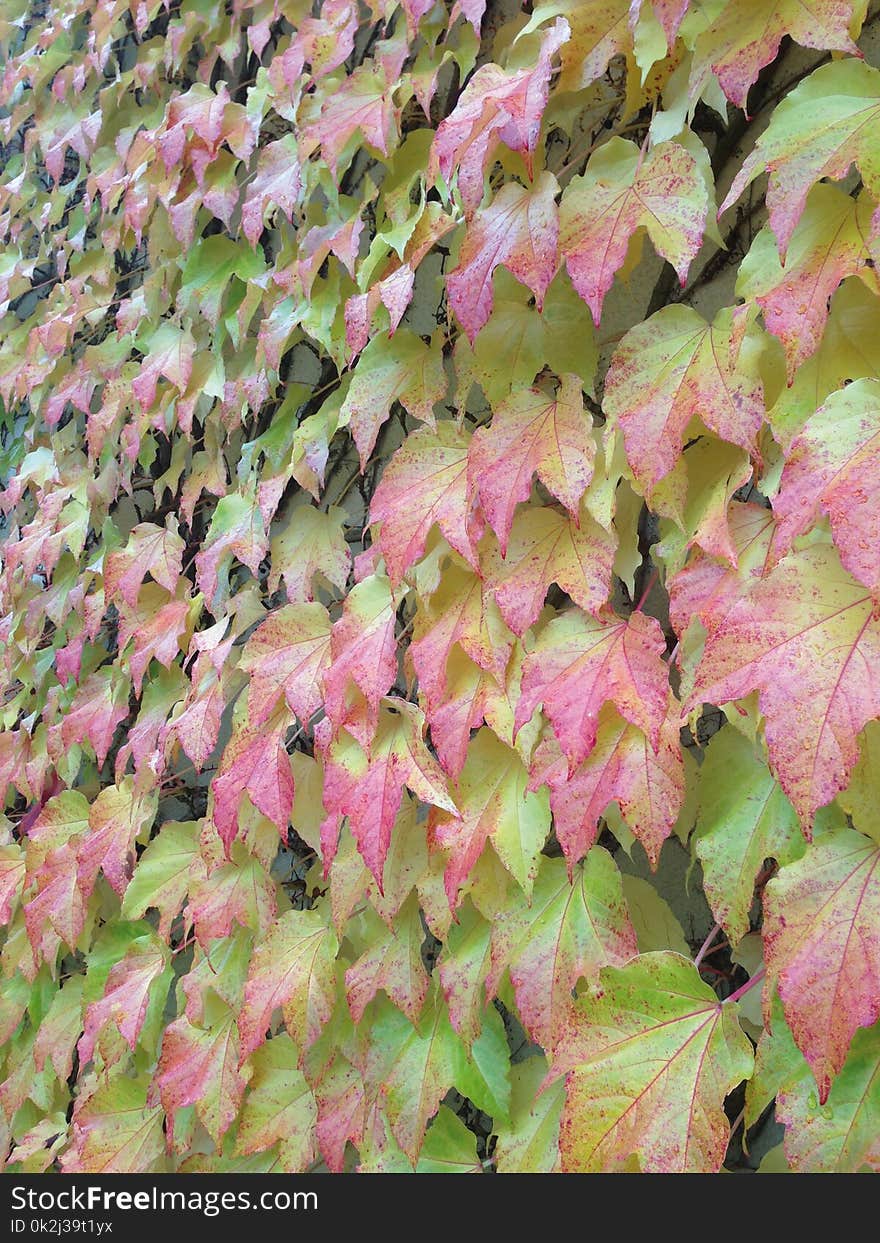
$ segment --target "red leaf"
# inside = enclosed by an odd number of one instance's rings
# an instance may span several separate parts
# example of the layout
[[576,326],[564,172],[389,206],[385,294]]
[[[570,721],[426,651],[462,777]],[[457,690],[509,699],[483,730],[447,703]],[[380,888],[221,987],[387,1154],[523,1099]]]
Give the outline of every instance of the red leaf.
[[504,555],[516,505],[530,497],[533,476],[537,475],[550,492],[568,509],[576,523],[579,517],[579,502],[592,477],[596,448],[591,419],[584,409],[580,380],[572,375],[565,375],[555,400],[537,388],[514,393],[497,407],[490,425],[475,432],[470,447],[470,470],[489,522],[498,537]]
[[572,770],[589,755],[596,743],[600,709],[605,703],[613,702],[623,717],[645,734],[655,752],[659,746],[661,727],[666,715],[668,696],[667,668],[660,656],[666,648],[659,622],[641,613],[634,613],[627,622],[608,614],[598,619],[572,609],[543,626],[523,665],[522,693],[516,712],[515,727],[518,731],[529,719],[536,706],[542,704]]
[[370,504],[370,523],[381,523],[378,539],[392,585],[397,588],[409,567],[421,558],[431,529],[436,524],[451,546],[476,569],[477,560],[469,518],[471,506],[467,476],[469,439],[448,420],[442,420],[435,431],[420,429],[409,436],[387,465]]
[[[457,815],[456,806],[447,792],[444,775],[423,742],[424,722],[419,710],[401,700],[389,700],[395,711],[383,711],[368,755],[355,740],[341,733],[324,755],[324,804],[330,818],[321,839],[336,829],[342,816],[347,816],[360,853],[382,892],[384,864],[405,785],[424,802]],[[326,868],[335,853],[336,836],[322,842]]]
[[564,193],[560,209],[560,248],[574,287],[592,311],[595,324],[600,322],[603,302],[618,270],[623,266],[632,235],[644,226],[659,254],[673,265],[683,286],[691,263],[701,246],[709,202],[705,181],[690,151],[674,143],[661,143],[646,155],[633,143],[614,137],[593,155],[583,176],[573,179]]
[[167,953],[162,946],[154,944],[149,947],[135,949],[111,967],[102,997],[87,1006],[83,1020],[83,1033],[76,1048],[82,1065],[91,1060],[97,1037],[103,1028],[111,1024],[120,1032],[133,1052],[146,1017],[151,987],[162,974],[166,966]]
[[873,598],[842,569],[833,547],[817,545],[786,558],[762,580],[753,583],[710,634],[694,678],[694,686],[683,707],[686,711],[707,701],[721,705],[758,691],[771,765],[807,831],[816,812],[847,786],[848,777],[858,758],[857,736],[867,722],[880,715],[880,623],[875,619]]
[[231,843],[238,833],[238,810],[241,795],[246,791],[254,806],[276,825],[282,840],[286,841],[294,795],[294,785],[290,762],[285,746],[285,736],[291,722],[287,712],[276,708],[272,715],[259,726],[242,715],[236,723],[211,786],[214,798],[213,821],[228,854]]
[[765,887],[763,936],[769,982],[777,985],[791,1033],[810,1065],[819,1087],[820,1104],[826,1102],[833,1078],[842,1069],[854,1034],[861,1027],[871,1027],[880,1016],[880,852],[872,841],[848,829],[819,837],[802,859],[783,868]]
[[398,673],[395,631],[395,607],[388,580],[382,576],[372,575],[355,586],[346,597],[341,618],[333,625],[331,637],[331,662],[324,675],[325,705],[327,715],[337,728],[345,725],[359,737],[364,731],[357,725],[358,713],[352,711],[351,692],[354,688],[364,696],[369,712],[368,729],[375,726],[380,700],[394,683]]
[[250,637],[243,651],[239,668],[251,676],[248,694],[248,709],[252,724],[257,727],[267,719],[283,692],[289,709],[305,724],[323,703],[322,676],[330,664],[331,626],[328,612],[321,603],[288,605],[272,611]]
[[386,156],[395,131],[399,111],[393,100],[394,85],[379,65],[366,62],[341,81],[333,91],[324,96],[320,117],[302,127],[302,144],[307,155],[319,144],[324,160],[335,178],[339,159],[349,140],[355,133],[360,132],[365,142]]
[[599,820],[611,802],[617,802],[625,821],[644,848],[653,868],[658,862],[661,847],[676,821],[684,799],[685,777],[677,722],[670,717],[663,724],[658,752],[654,752],[643,732],[625,721],[607,705],[601,710],[595,747],[572,774],[555,741],[548,740],[539,746],[531,771],[530,789],[548,784],[556,834],[570,868],[587,852],[596,840]]
[[535,66],[508,74],[494,64],[483,65],[470,79],[451,114],[439,123],[432,145],[430,174],[435,177],[438,170],[448,183],[454,170],[458,168],[458,186],[467,215],[472,215],[483,198],[485,169],[499,142],[529,158],[537,145],[542,115],[548,99],[552,57],[570,36],[569,23],[558,17],[551,28],[546,29]]
[[534,294],[539,311],[557,268],[557,244],[560,216],[554,199],[560,188],[552,173],[542,172],[530,191],[514,183],[504,184],[489,205],[477,212],[469,222],[459,256],[459,266],[446,278],[450,304],[472,342],[491,314],[493,303],[492,276],[497,265],[503,265]]
[[247,187],[241,209],[242,229],[249,242],[255,247],[263,230],[263,219],[267,206],[279,206],[291,223],[301,195],[301,177],[294,135],[288,135],[283,138],[268,144],[259,151],[256,174]]

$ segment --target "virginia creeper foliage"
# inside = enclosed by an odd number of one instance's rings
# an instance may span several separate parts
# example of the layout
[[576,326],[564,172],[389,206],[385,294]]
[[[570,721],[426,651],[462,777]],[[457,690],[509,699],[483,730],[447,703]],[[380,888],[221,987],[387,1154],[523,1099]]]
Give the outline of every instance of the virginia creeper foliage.
[[880,1169],[880,58],[867,0],[231,0],[7,0],[0,23],[0,391],[2,498],[0,813],[0,1153],[11,1171],[717,1171],[722,1168]]

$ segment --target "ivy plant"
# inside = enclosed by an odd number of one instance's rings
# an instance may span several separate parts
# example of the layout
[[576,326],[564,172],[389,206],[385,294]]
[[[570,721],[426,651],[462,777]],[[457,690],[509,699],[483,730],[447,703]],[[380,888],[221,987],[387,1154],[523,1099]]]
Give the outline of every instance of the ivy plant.
[[0,515],[0,791],[0,1156],[12,1172],[560,1171],[877,1170],[880,1166],[880,50],[868,0],[304,0],[6,0],[0,20]]

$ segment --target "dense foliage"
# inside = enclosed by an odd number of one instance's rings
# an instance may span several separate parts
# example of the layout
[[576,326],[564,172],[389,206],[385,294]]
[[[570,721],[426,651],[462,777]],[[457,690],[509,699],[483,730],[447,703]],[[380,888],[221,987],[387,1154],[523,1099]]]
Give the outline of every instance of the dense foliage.
[[714,1171],[728,1165],[834,1171],[880,1167],[880,201],[880,81],[866,0],[454,0],[6,0],[0,20],[0,258],[2,469],[0,844],[2,1154],[13,1171],[287,1170]]

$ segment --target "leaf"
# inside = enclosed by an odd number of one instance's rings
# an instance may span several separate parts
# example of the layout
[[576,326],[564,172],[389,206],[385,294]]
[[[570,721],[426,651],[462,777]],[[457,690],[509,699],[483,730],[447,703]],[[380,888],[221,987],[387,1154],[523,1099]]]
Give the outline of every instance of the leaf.
[[338,726],[349,725],[352,719],[348,709],[348,698],[352,684],[365,697],[373,723],[377,715],[380,700],[392,686],[397,675],[397,657],[395,635],[395,606],[388,579],[378,575],[370,575],[352,588],[345,600],[342,616],[334,623],[331,634],[331,663],[324,675],[325,706],[328,717]]
[[475,665],[460,651],[453,650],[450,655],[450,661],[444,672],[447,683],[435,699],[427,693],[420,694],[431,733],[431,739],[439,760],[449,777],[458,780],[466,759],[471,733],[482,724],[497,688],[494,680]]
[[833,1083],[826,1102],[820,1107],[812,1077],[807,1073],[801,1074],[779,1091],[775,1116],[786,1126],[785,1155],[793,1171],[806,1173],[821,1172],[856,1173],[867,1167],[875,1172],[880,1166],[876,1120],[880,1099],[880,1034],[876,1026],[856,1033],[845,1065]]
[[520,512],[514,520],[506,557],[492,551],[485,569],[485,589],[492,594],[506,623],[514,633],[521,636],[538,618],[550,586],[555,582],[583,609],[597,615],[607,602],[616,546],[614,538],[588,515],[583,516],[579,525],[549,507],[533,507]]
[[169,321],[164,321],[149,337],[149,350],[141,365],[139,374],[132,382],[132,392],[144,410],[149,410],[155,403],[159,378],[163,375],[182,395],[186,391],[192,371],[195,352],[195,343],[191,334],[183,331]]
[[729,0],[696,43],[694,75],[699,78],[711,68],[728,99],[739,108],[746,110],[749,89],[757,81],[760,71],[775,60],[781,43],[786,36],[804,47],[858,54],[858,50],[849,35],[854,6],[850,0],[777,0],[758,10],[746,0]]
[[673,953],[644,954],[622,968],[607,967],[576,1003],[570,1027],[560,1043],[563,1056],[553,1069],[566,1071],[566,1098],[560,1133],[561,1168],[568,1172],[612,1172],[635,1155],[643,1172],[718,1172],[725,1157],[730,1128],[722,1107],[726,1094],[751,1073],[753,1060],[750,1043],[739,1027],[733,1008],[723,1004],[700,978],[693,964]]
[[537,476],[554,497],[567,508],[575,522],[579,521],[580,501],[592,478],[596,447],[591,421],[584,409],[580,382],[575,376],[565,375],[555,400],[537,388],[515,392],[495,409],[491,425],[475,431],[469,451],[469,472],[489,522],[498,537],[502,555],[506,555],[508,540],[516,505],[529,499],[533,476]]
[[865,485],[880,461],[880,382],[861,379],[832,395],[817,411],[793,441],[783,469],[779,493],[773,503],[778,522],[772,550],[777,558],[790,550],[796,537],[806,532],[822,513],[828,513],[842,564],[876,596],[880,590],[880,558],[873,535],[880,515],[870,490]]
[[510,1055],[504,1019],[493,1005],[486,1009],[480,1034],[470,1047],[467,1058],[463,1058],[457,1072],[455,1082],[456,1089],[484,1113],[496,1120],[509,1117],[511,1087],[509,1079]]
[[282,693],[292,711],[304,725],[323,704],[322,678],[330,665],[331,625],[328,613],[321,603],[291,604],[271,612],[249,638],[242,653],[239,668],[250,675],[248,706],[251,723],[258,727],[268,719]]
[[706,629],[715,629],[755,582],[762,578],[770,566],[770,551],[775,532],[774,514],[770,509],[753,503],[733,502],[730,507],[729,527],[736,564],[735,568],[722,559],[699,551],[669,580],[670,620],[676,633],[683,636],[694,618],[698,618]]
[[429,1120],[437,1113],[440,1103],[453,1083],[465,1053],[450,1024],[442,998],[435,992],[429,1000],[417,1028],[393,1006],[384,1007],[373,1022],[370,1041],[376,1062],[371,1079],[380,1087],[388,1119],[395,1139],[412,1163],[416,1162]]
[[259,725],[248,719],[245,713],[239,714],[211,785],[213,796],[213,822],[227,851],[239,831],[239,808],[241,796],[246,791],[254,806],[276,825],[281,836],[286,839],[294,797],[294,787],[289,758],[285,746],[285,736],[291,720],[285,710],[276,707],[265,721]]
[[437,703],[445,698],[448,688],[447,671],[452,665],[455,647],[459,647],[478,666],[503,679],[514,640],[504,623],[494,599],[483,599],[481,579],[463,568],[452,566],[443,575],[438,590],[432,594],[427,607],[420,607],[416,615],[410,652],[421,687],[430,702],[429,718]]
[[689,425],[697,417],[722,438],[752,453],[764,413],[763,391],[759,366],[762,349],[760,336],[755,329],[744,338],[735,363],[731,364],[731,325],[729,313],[722,312],[710,327],[696,311],[684,306],[668,306],[630,330],[615,351],[606,380],[604,407],[607,416],[618,421],[624,436],[627,458],[636,480],[650,497],[651,491],[672,470],[681,453]]
[[194,1105],[199,1117],[215,1144],[219,1143],[236,1118],[245,1088],[245,1080],[239,1070],[238,1032],[234,1014],[222,1006],[214,1023],[207,1029],[195,1026],[185,1017],[178,1018],[165,1029],[160,1059],[148,1096],[148,1103],[155,1104],[160,1101],[168,1119],[169,1139],[173,1140],[176,1115],[181,1110]]
[[613,57],[632,49],[632,34],[630,28],[630,0],[548,0],[534,7],[531,20],[521,33],[520,37],[544,21],[558,14],[564,14],[571,27],[571,39],[561,49],[562,70],[560,77],[560,89],[564,91],[576,91],[588,86],[603,75]]
[[345,974],[348,1005],[355,1023],[360,1023],[367,1006],[381,987],[395,1005],[415,1024],[418,1019],[428,991],[429,980],[422,963],[421,949],[424,938],[417,900],[411,894],[392,931],[377,918],[367,921],[367,948]]
[[690,151],[674,143],[660,143],[646,155],[633,143],[615,136],[592,155],[584,174],[571,180],[563,195],[560,210],[560,246],[574,287],[590,308],[596,325],[600,322],[603,302],[617,273],[624,264],[631,239],[640,228],[646,229],[658,253],[673,265],[683,286],[702,241],[709,202],[706,184]]
[[[494,408],[518,389],[531,386],[550,352],[544,317],[526,303],[523,289],[504,270],[496,271],[494,286],[496,295],[494,310],[488,322],[478,335],[472,349],[465,335],[458,335],[453,352],[457,382],[455,393],[458,407],[463,408],[474,383],[478,383],[489,402]],[[549,292],[544,314],[549,314],[551,294]]]
[[811,186],[822,178],[840,180],[856,163],[866,187],[875,200],[880,196],[880,174],[873,154],[880,126],[880,73],[860,60],[847,58],[819,67],[785,96],[776,107],[770,122],[737,174],[719,212],[724,213],[762,171],[770,173],[766,201],[770,221],[783,263],[795,228],[803,212]]
[[285,1173],[302,1173],[310,1167],[315,1157],[314,1129],[317,1115],[314,1097],[298,1065],[297,1048],[286,1034],[281,1033],[255,1051],[250,1058],[253,1071],[243,1105],[236,1140],[236,1149],[245,1156],[265,1151],[277,1143],[280,1163]]
[[560,1121],[564,1100],[564,1082],[560,1079],[547,1085],[547,1066],[545,1058],[531,1057],[511,1068],[512,1100],[510,1124],[499,1123],[495,1155],[497,1173],[549,1173],[557,1170],[559,1162],[558,1140]]
[[147,1082],[118,1075],[100,1084],[91,1095],[79,1097],[75,1106],[72,1126],[73,1142],[60,1159],[64,1174],[155,1173],[164,1171],[165,1138],[163,1132],[163,1116],[161,1107],[147,1104]]
[[334,856],[339,819],[346,816],[362,857],[382,893],[384,863],[389,849],[391,834],[401,804],[404,784],[424,802],[442,808],[453,817],[457,817],[456,805],[447,791],[445,777],[423,741],[424,719],[418,709],[400,700],[391,700],[381,714],[369,754],[350,736],[340,735],[325,754],[324,803],[329,815],[322,832],[322,854],[327,862]]
[[871,209],[865,195],[857,201],[834,186],[822,183],[813,187],[789,245],[784,268],[780,263],[772,230],[766,226],[757,235],[740,266],[736,284],[737,295],[760,306],[767,329],[779,337],[785,348],[789,384],[793,381],[799,368],[820,345],[828,316],[830,298],[845,278],[862,272],[869,280],[872,261],[870,251]]
[[576,610],[569,610],[543,626],[523,665],[522,694],[516,710],[515,727],[517,731],[528,721],[537,705],[542,704],[572,770],[589,755],[596,743],[599,713],[604,703],[613,702],[622,716],[646,735],[654,749],[659,746],[660,727],[666,714],[668,691],[666,668],[661,658],[665,645],[657,620],[635,612],[627,622],[608,614],[596,619]]
[[169,733],[178,739],[183,749],[198,771],[203,769],[216,748],[219,738],[223,713],[226,707],[226,687],[222,679],[211,668],[191,692],[184,710],[175,717],[169,728]]
[[113,669],[99,669],[81,682],[61,723],[61,736],[65,747],[69,748],[87,739],[92,746],[98,765],[102,766],[110,749],[117,726],[129,715],[128,696],[124,681],[114,674]]
[[363,470],[374,449],[379,431],[390,415],[393,402],[400,402],[411,416],[434,428],[434,407],[445,395],[447,383],[442,356],[436,340],[429,346],[405,328],[393,334],[378,334],[369,342],[358,360],[347,395],[340,411],[340,424],[349,421]]
[[77,849],[77,868],[81,884],[90,892],[100,868],[120,898],[124,894],[133,871],[135,838],[152,825],[156,809],[155,796],[143,796],[135,788],[129,777],[117,785],[105,786],[89,808],[89,832]]
[[[102,998],[93,1002],[86,1008],[83,1018],[83,1033],[76,1048],[82,1065],[92,1058],[97,1037],[102,1028],[110,1024],[117,1028],[133,1051],[144,1023],[152,988],[165,974],[169,955],[162,944],[151,938],[151,943],[133,947],[110,971]],[[164,982],[167,988],[168,980],[166,975]]]
[[880,901],[880,879],[877,874],[880,853],[874,843],[849,829],[840,829],[816,839],[803,858],[782,868],[765,890],[763,932],[768,979],[776,985],[794,1039],[808,1061],[818,1085],[820,1103],[825,1104],[834,1077],[842,1070],[852,1038],[859,1028],[872,1026],[880,1015],[880,944],[877,906]]
[[346,342],[352,353],[360,353],[365,347],[369,339],[371,325],[380,304],[388,311],[389,336],[396,332],[413,296],[415,275],[410,264],[405,263],[382,280],[377,282],[364,294],[352,295],[345,306]]
[[438,171],[448,184],[456,167],[458,171],[458,189],[467,214],[472,216],[483,196],[485,170],[500,141],[529,159],[537,144],[541,118],[548,99],[552,57],[570,36],[570,27],[564,19],[558,19],[543,34],[536,61],[532,66],[507,74],[495,64],[484,64],[471,77],[451,113],[442,119],[435,132],[429,164],[429,176],[435,178]]
[[849,381],[859,378],[880,378],[880,360],[874,347],[880,323],[880,300],[866,288],[861,280],[846,279],[832,298],[829,316],[819,348],[798,371],[790,388],[783,386],[767,415],[777,442],[787,447],[806,421],[830,395]]
[[753,902],[755,880],[767,857],[785,866],[802,856],[805,846],[794,811],[769,769],[747,740],[734,730],[724,730],[714,737],[706,752],[699,776],[699,808],[694,847],[702,867],[706,895],[715,916],[735,946],[749,930],[749,912]]
[[429,817],[429,836],[433,847],[446,853],[445,887],[450,907],[454,911],[459,902],[458,892],[480,856],[487,841],[491,840],[502,862],[526,894],[530,894],[538,866],[539,853],[546,839],[550,823],[549,805],[546,794],[527,792],[527,773],[518,755],[487,729],[481,729],[468,749],[468,756],[458,784],[457,815],[433,808]]
[[72,976],[54,995],[48,1010],[41,1022],[33,1046],[33,1063],[38,1073],[43,1073],[48,1058],[59,1080],[67,1080],[72,1073],[74,1051],[82,1032],[83,1024],[83,1011],[82,1007],[84,978],[80,976]]
[[430,531],[435,524],[452,547],[474,568],[477,560],[473,537],[468,477],[469,439],[449,420],[441,420],[434,431],[424,427],[410,435],[388,464],[370,502],[370,524],[379,523],[378,543],[385,561],[392,586],[396,589],[408,569],[423,556]]
[[249,854],[240,842],[232,842],[230,859],[211,867],[198,855],[193,860],[188,881],[189,897],[187,913],[193,923],[196,939],[206,948],[214,938],[229,937],[234,924],[260,932],[270,926],[277,910],[277,890],[274,882],[258,859]]
[[299,202],[302,188],[301,175],[294,135],[290,134],[263,147],[258,156],[256,174],[246,189],[241,210],[242,229],[251,246],[255,247],[263,230],[263,220],[267,207],[279,206],[291,224]]
[[839,796],[837,802],[847,815],[851,816],[854,827],[880,844],[880,809],[875,794],[880,756],[877,751],[880,740],[880,723],[873,721],[868,723],[860,738],[860,758],[854,769],[848,787]]
[[200,240],[189,250],[183,272],[180,295],[182,304],[189,309],[197,307],[213,327],[217,328],[224,299],[235,278],[243,283],[261,277],[265,270],[261,258],[225,236],[215,235]]
[[255,578],[268,549],[268,543],[261,514],[255,500],[238,492],[232,492],[219,500],[213,515],[208,536],[196,558],[196,582],[208,601],[213,601],[218,590],[220,566],[227,566],[233,555],[246,566]]
[[[654,10],[654,15],[659,22],[666,36],[670,50],[674,44],[676,36],[690,4],[690,0],[652,0],[650,7]],[[630,6],[630,23],[634,28],[642,15],[643,5],[643,0],[633,0]]]
[[816,812],[844,788],[858,757],[857,735],[867,722],[880,714],[880,690],[871,676],[879,652],[880,631],[873,617],[871,596],[843,570],[832,547],[817,545],[788,557],[737,601],[710,634],[683,709],[705,702],[725,704],[758,690],[760,709],[766,719],[765,733],[772,769],[807,831]]
[[481,1032],[484,1011],[488,1004],[485,983],[491,966],[490,953],[492,926],[469,902],[459,907],[437,962],[439,978],[454,1029],[470,1047]]
[[315,1041],[331,1016],[336,996],[336,976],[334,962],[337,950],[337,939],[318,910],[294,910],[281,915],[257,945],[250,962],[239,1023],[242,1061],[263,1044],[274,1010],[280,1006],[290,1036],[304,1054]]
[[321,146],[322,156],[335,179],[339,160],[350,138],[359,131],[365,141],[386,157],[395,134],[398,111],[393,100],[393,87],[378,64],[365,63],[337,83],[334,90],[324,95],[320,115],[315,121],[303,127],[303,140],[308,154],[317,145]]
[[484,1172],[477,1154],[476,1137],[451,1110],[442,1105],[426,1133],[416,1167],[416,1174],[478,1174]]
[[686,958],[691,954],[680,923],[670,906],[658,893],[654,885],[640,877],[624,873],[620,877],[631,922],[636,934],[639,952],[643,954],[658,950],[672,950]]
[[611,801],[617,803],[627,823],[645,849],[652,866],[656,866],[661,846],[674,826],[684,799],[685,780],[677,725],[671,719],[663,723],[658,751],[654,752],[644,733],[624,720],[610,705],[604,705],[599,713],[595,744],[589,755],[573,771],[555,740],[545,740],[538,748],[531,771],[530,788],[548,785],[556,835],[570,867],[585,855],[596,840],[601,817]]
[[314,600],[314,580],[319,575],[342,593],[345,589],[351,567],[351,557],[345,540],[342,511],[331,506],[326,513],[311,505],[299,505],[291,510],[288,523],[284,530],[272,536],[270,543],[270,569],[268,584],[270,590],[277,590],[283,577],[288,599],[291,603]]
[[28,939],[35,955],[40,955],[46,962],[54,962],[61,942],[65,943],[71,950],[75,949],[85,926],[87,911],[88,894],[84,887],[79,887],[75,851],[71,845],[65,844],[50,852],[40,869],[37,893],[24,904],[24,918]]
[[464,328],[472,346],[478,333],[490,318],[494,301],[492,278],[496,267],[502,264],[535,295],[538,311],[542,309],[547,290],[556,272],[559,215],[555,200],[560,188],[552,173],[543,171],[529,190],[512,182],[504,185],[486,207],[477,211],[468,224],[457,268],[447,276],[447,288],[450,305]]
[[489,979],[490,992],[496,991],[503,970],[508,964],[521,1020],[532,1039],[547,1050],[552,1050],[571,1019],[572,993],[580,978],[593,979],[602,965],[624,963],[637,953],[635,934],[628,918],[618,869],[608,853],[597,846],[569,875],[562,860],[543,858],[528,908],[522,903],[507,908],[494,923],[492,938],[492,969]]
[[141,583],[148,572],[157,583],[174,593],[180,576],[185,545],[177,530],[173,517],[169,514],[164,528],[150,523],[141,523],[134,527],[124,549],[109,553],[105,559],[104,574],[104,588],[108,600],[118,595],[132,608],[136,606]]
[[16,843],[0,847],[0,924],[9,924],[17,907],[26,876],[26,863],[20,847]]
[[171,667],[186,642],[184,636],[188,626],[189,606],[185,600],[167,600],[165,590],[151,583],[143,589],[137,609],[133,610],[122,604],[119,609],[118,639],[120,650],[126,649],[130,639],[134,641],[127,661],[136,696],[140,696],[144,677],[153,658],[167,669]]

